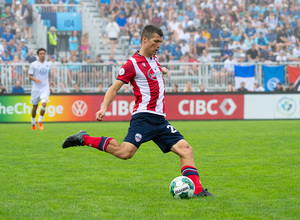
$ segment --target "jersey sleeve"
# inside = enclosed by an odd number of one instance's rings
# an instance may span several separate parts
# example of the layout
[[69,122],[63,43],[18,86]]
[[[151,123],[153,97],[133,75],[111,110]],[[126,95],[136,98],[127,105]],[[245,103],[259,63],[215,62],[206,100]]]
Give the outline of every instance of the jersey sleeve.
[[128,60],[127,62],[123,64],[123,65],[120,69],[118,75],[116,79],[119,80],[120,80],[126,83],[127,84],[134,78],[136,74],[135,69],[133,65],[132,61]]

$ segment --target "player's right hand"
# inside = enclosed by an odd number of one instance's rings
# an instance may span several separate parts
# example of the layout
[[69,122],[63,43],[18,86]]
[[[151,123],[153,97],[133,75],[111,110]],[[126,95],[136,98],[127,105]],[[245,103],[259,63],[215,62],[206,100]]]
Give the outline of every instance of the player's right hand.
[[43,82],[41,80],[37,80],[37,83],[40,84]]
[[104,116],[105,116],[105,111],[101,109],[97,112],[96,113],[96,120],[101,121],[102,121]]

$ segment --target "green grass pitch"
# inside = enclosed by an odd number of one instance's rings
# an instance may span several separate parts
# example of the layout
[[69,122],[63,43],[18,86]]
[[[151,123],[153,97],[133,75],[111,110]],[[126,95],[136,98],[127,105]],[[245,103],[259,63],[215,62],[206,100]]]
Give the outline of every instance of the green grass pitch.
[[124,161],[90,147],[62,149],[61,144],[66,137],[82,129],[87,131],[92,136],[111,136],[121,142],[126,134],[129,122],[69,123],[44,123],[45,131],[30,131],[30,124],[0,124],[1,145],[0,150],[0,219],[173,219],[300,219],[299,207],[300,177],[299,173],[300,143],[300,120],[279,120],[277,121],[174,121],[170,123],[182,133],[194,149],[194,155],[203,186],[217,196],[210,198],[195,198],[187,200],[178,200],[171,197],[168,187],[173,178],[181,175],[178,156],[172,153],[163,154],[153,142],[144,143],[132,159]]

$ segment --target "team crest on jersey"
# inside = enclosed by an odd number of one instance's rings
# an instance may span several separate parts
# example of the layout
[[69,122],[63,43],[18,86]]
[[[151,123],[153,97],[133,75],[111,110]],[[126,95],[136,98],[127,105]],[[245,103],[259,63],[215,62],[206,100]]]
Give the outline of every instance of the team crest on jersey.
[[143,61],[142,65],[145,67],[146,67],[146,65]]
[[160,67],[156,67],[149,69],[147,74],[149,78],[153,80],[157,80],[157,77],[162,75],[162,73],[160,69],[158,68]]
[[123,75],[125,72],[124,68],[121,68],[119,71],[119,75]]
[[142,135],[138,133],[136,133],[135,136],[135,140],[136,142],[140,142],[142,138]]

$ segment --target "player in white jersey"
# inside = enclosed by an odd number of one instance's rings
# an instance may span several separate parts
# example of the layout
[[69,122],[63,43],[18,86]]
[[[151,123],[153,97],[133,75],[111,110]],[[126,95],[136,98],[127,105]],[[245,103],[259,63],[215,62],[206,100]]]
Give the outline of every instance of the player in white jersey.
[[43,124],[42,124],[44,116],[46,109],[47,102],[49,101],[50,91],[49,80],[50,82],[51,63],[45,60],[46,54],[46,50],[43,48],[41,48],[37,50],[38,60],[31,63],[28,73],[29,75],[29,79],[32,80],[32,84],[31,97],[30,103],[33,105],[31,115],[32,115],[31,120],[31,128],[32,130],[36,130],[36,123],[35,119],[38,106],[38,105],[41,100],[40,116],[39,114],[38,124],[39,130],[44,130]]
[[135,98],[135,104],[127,135],[124,139],[121,145],[114,139],[110,137],[91,137],[86,131],[81,131],[74,135],[69,136],[64,142],[62,146],[64,148],[87,145],[111,154],[121,159],[127,160],[133,156],[142,143],[152,140],[158,145],[162,152],[167,153],[171,151],[180,156],[181,174],[190,178],[193,182],[195,186],[195,196],[199,197],[214,196],[201,186],[198,171],[195,166],[192,148],[184,138],[165,118],[165,85],[163,75],[168,73],[168,70],[160,65],[156,57],[156,54],[160,47],[163,40],[163,33],[161,29],[152,25],[146,25],[142,32],[142,42],[140,51],[136,52],[122,67],[116,80],[106,93],[102,104],[102,108],[96,113],[96,119],[102,121],[108,108],[123,85],[130,82],[133,87]]

